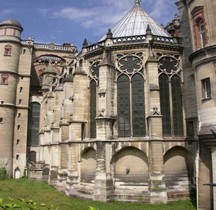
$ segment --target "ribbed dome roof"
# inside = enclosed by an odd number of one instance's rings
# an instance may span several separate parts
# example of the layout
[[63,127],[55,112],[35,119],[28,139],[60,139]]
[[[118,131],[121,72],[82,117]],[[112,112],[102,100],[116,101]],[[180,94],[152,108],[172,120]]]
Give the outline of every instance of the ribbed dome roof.
[[[146,30],[148,25],[150,26],[151,32],[153,35],[169,37],[171,36],[149,16],[143,9],[140,5],[140,0],[138,1],[139,0],[135,1],[135,6],[118,22],[115,26],[111,28],[111,31],[113,35],[113,37],[117,38],[118,37],[126,37],[131,36],[144,35],[146,34]],[[107,37],[105,36],[100,40],[103,40]]]
[[1,22],[0,21],[0,26],[7,25],[11,25],[16,26],[22,29],[23,28],[21,24],[19,24],[21,23],[16,20],[12,19],[7,19],[9,20],[5,20]]

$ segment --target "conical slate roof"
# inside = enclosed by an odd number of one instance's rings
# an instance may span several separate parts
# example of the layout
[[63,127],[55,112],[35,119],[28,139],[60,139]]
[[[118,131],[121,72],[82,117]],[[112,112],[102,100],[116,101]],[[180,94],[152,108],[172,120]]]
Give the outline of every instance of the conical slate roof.
[[[135,2],[135,6],[118,22],[115,26],[111,28],[112,33],[114,38],[121,37],[126,37],[131,36],[144,35],[146,34],[146,30],[148,25],[150,26],[151,32],[153,35],[169,37],[171,36],[149,16],[143,9],[140,5],[141,0],[136,0]],[[105,36],[100,40],[104,40],[106,38]]]

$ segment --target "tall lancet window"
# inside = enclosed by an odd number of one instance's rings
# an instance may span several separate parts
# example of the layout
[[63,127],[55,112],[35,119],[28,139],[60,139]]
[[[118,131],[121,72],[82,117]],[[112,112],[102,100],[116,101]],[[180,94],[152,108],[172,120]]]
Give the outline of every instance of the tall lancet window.
[[162,118],[163,134],[165,137],[172,136],[179,137],[184,135],[183,122],[183,112],[182,103],[181,82],[179,62],[179,56],[170,56],[158,54],[159,60],[159,77],[160,95],[161,113],[163,117]]
[[90,71],[91,69],[90,76],[90,85],[89,89],[90,91],[90,138],[96,138],[96,126],[97,108],[97,85],[99,77],[99,61],[96,61],[94,62],[91,63]]
[[[39,134],[40,118],[40,104],[36,102],[34,102],[30,104],[31,110],[30,108],[29,117],[29,126],[28,145],[33,146],[38,146],[39,144]],[[18,116],[19,117],[20,117],[19,113]]]
[[117,100],[118,106],[117,104],[118,122],[118,137],[138,137],[145,136],[145,110],[144,85],[143,72],[142,57],[142,53],[137,53],[133,54],[125,55],[121,54],[117,55],[118,63],[118,67],[119,73],[118,71],[117,90]]

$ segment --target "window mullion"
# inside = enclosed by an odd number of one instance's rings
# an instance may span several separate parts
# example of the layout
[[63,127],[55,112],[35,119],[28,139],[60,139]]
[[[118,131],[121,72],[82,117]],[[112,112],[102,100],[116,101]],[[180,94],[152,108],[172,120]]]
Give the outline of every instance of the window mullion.
[[174,124],[173,115],[173,107],[172,92],[172,85],[170,77],[169,80],[169,94],[170,108],[170,116],[171,120],[170,118],[171,122],[171,136],[174,136],[174,126],[173,122]]
[[129,136],[133,137],[133,109],[132,105],[133,107],[132,100],[132,81],[130,77],[130,84],[129,82],[130,86],[130,95],[129,93],[130,101],[130,123],[131,135]]

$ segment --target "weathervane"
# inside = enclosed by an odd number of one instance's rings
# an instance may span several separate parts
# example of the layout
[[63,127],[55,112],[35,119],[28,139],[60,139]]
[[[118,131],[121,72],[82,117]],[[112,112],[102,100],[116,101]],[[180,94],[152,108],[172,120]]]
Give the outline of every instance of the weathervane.
[[141,1],[142,0],[135,0],[135,5],[140,5]]

